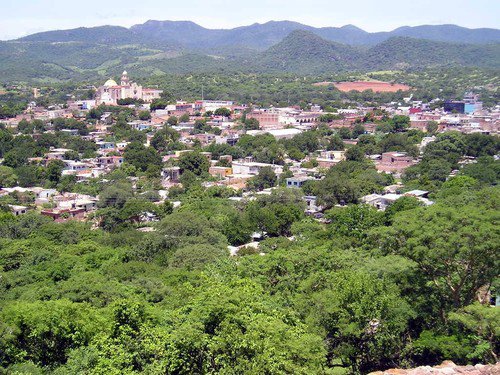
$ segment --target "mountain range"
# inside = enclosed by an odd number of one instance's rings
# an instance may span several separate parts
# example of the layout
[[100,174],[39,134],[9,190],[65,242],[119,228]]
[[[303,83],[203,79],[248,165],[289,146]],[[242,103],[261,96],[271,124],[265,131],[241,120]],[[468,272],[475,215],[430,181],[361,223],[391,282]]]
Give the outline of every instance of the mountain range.
[[34,34],[14,40],[0,42],[0,81],[11,81],[89,79],[114,75],[125,68],[137,75],[159,75],[167,73],[186,73],[222,71],[276,72],[283,71],[307,74],[339,71],[456,65],[486,67],[495,69],[500,67],[500,29],[470,29],[453,25],[402,27],[389,32],[370,33],[354,26],[316,28],[291,21],[274,21],[229,29],[208,29],[189,21],[150,21],[128,28],[116,26],[105,26],[51,31]]

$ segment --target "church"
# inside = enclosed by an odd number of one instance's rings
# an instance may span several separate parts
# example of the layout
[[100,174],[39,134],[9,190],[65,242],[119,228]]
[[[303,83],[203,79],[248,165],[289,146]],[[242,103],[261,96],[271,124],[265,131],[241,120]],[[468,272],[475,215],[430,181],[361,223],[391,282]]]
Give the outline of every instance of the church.
[[131,82],[126,71],[124,71],[122,75],[120,85],[112,79],[110,79],[104,83],[104,85],[97,88],[96,97],[96,104],[98,105],[102,104],[109,105],[117,105],[117,100],[130,98],[135,99],[140,99],[147,103],[151,102],[154,99],[160,98],[161,90],[149,88],[144,88],[136,83],[135,82]]

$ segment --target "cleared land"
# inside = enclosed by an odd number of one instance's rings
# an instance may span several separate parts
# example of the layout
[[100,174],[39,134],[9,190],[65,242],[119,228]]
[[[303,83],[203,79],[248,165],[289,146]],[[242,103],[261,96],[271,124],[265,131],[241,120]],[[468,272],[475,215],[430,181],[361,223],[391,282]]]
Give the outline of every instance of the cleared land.
[[360,91],[360,92],[371,89],[375,92],[396,92],[400,90],[407,91],[411,89],[411,87],[407,85],[380,81],[356,81],[352,82],[321,82],[313,84],[316,86],[324,86],[333,85],[341,91],[345,92],[354,91]]

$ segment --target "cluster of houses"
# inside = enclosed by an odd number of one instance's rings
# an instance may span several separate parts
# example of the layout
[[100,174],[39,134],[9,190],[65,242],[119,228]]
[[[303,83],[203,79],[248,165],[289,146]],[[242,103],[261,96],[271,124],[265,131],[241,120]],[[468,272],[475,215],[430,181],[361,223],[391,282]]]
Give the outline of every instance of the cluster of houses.
[[[209,100],[201,100],[193,102],[180,101],[152,111],[150,119],[128,122],[132,128],[147,134],[146,146],[150,144],[155,132],[163,128],[165,123],[175,116],[180,120],[171,126],[181,135],[179,141],[187,145],[188,150],[174,152],[163,157],[162,184],[167,189],[180,183],[180,169],[174,166],[165,167],[186,152],[191,152],[188,147],[195,144],[205,146],[213,143],[235,145],[243,134],[256,135],[268,133],[279,139],[289,139],[318,125],[326,113],[318,106],[311,104],[307,110],[295,106],[283,108],[265,108],[237,104],[231,101]],[[500,123],[500,106],[488,111],[484,109],[476,96],[469,93],[462,103],[449,103],[443,108],[432,109],[431,104],[406,98],[403,103],[390,103],[380,108],[390,115],[407,115],[410,119],[410,126],[425,131],[429,121],[437,121],[440,131],[452,129],[468,133],[475,132],[498,134]],[[104,113],[86,136],[80,136],[77,130],[67,129],[69,135],[81,137],[96,144],[98,157],[78,161],[72,160],[66,156],[73,150],[53,147],[43,157],[32,160],[44,164],[56,159],[64,163],[63,175],[74,175],[79,182],[101,177],[124,163],[123,153],[129,142],[115,139],[112,129],[114,119],[111,113]],[[125,71],[118,86],[112,79],[97,89],[97,97],[92,100],[69,100],[66,105],[48,109],[39,107],[33,102],[24,114],[5,121],[8,126],[15,127],[23,119],[38,119],[48,121],[57,117],[84,119],[87,112],[100,104],[117,104],[120,99],[141,99],[141,104],[130,105],[137,110],[149,109],[149,103],[160,96],[161,90],[144,88],[130,81]],[[248,181],[255,176],[265,167],[271,168],[278,177],[283,173],[283,166],[276,164],[260,163],[250,158],[234,159],[228,154],[214,159],[208,151],[205,155],[210,164],[209,174],[215,178],[204,184],[244,189]],[[37,188],[25,189],[17,187],[17,192],[29,192],[35,196],[34,203],[44,215],[52,217],[57,221],[73,218],[82,219],[95,209],[97,198],[75,194],[59,194],[56,190]],[[314,159],[317,166],[305,168],[303,161],[310,161],[309,155],[301,162],[286,160],[291,177],[286,179],[286,187],[299,188],[306,182],[322,175],[321,171],[330,168],[345,159],[345,151],[316,150]],[[338,110],[328,121],[328,126],[332,128],[350,127],[362,122],[367,132],[374,132],[381,115],[374,115],[373,108],[358,107]],[[400,176],[406,168],[418,163],[418,159],[402,152],[387,152],[370,156],[379,172]],[[432,204],[427,199],[426,192],[414,191],[403,194],[396,192],[389,192],[362,197],[364,202],[382,210],[396,200],[405,195],[415,196],[425,204]],[[243,115],[248,119],[258,120],[259,129],[245,130],[237,120]],[[321,211],[314,197],[304,196],[308,213],[314,214]],[[219,128],[217,132],[194,131],[198,119],[205,120],[207,126]],[[25,213],[27,208],[23,206],[11,206],[12,211],[17,215]],[[421,149],[435,138],[426,136],[420,145]],[[0,195],[11,193],[10,188],[1,188]],[[217,111],[224,108],[229,110],[232,115],[227,116],[227,111]],[[354,139],[345,143],[357,143]]]
[[16,217],[26,213],[31,209],[38,209],[42,215],[52,218],[57,222],[62,222],[70,219],[77,220],[85,220],[89,214],[97,209],[97,198],[89,195],[73,193],[61,193],[54,189],[48,189],[40,187],[25,188],[17,186],[18,187],[8,188],[4,187],[0,188],[0,197],[12,194],[16,194],[24,196],[23,200],[29,201],[29,204],[23,205],[8,205],[11,211]]

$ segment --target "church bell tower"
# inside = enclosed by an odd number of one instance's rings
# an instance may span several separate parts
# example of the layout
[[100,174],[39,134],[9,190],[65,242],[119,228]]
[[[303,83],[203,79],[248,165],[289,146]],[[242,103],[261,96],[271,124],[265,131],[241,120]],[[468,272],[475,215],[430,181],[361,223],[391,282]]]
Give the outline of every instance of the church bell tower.
[[125,70],[122,74],[121,81],[121,86],[128,86],[130,85],[129,76],[128,78],[128,74]]

